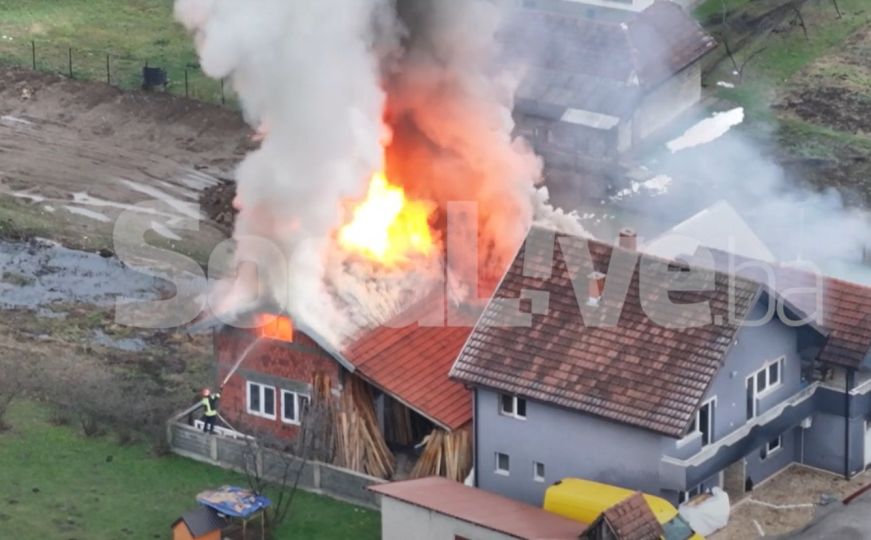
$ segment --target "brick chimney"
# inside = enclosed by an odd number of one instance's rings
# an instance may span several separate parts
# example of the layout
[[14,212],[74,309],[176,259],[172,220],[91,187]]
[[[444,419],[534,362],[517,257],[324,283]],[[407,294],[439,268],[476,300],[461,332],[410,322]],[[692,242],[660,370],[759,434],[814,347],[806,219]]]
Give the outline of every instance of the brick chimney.
[[637,234],[635,230],[631,228],[622,228],[619,233],[619,246],[622,248],[633,251],[636,251],[638,246],[637,241]]
[[606,274],[599,272],[594,272],[588,275],[588,305],[594,306],[598,305],[602,297],[605,285]]

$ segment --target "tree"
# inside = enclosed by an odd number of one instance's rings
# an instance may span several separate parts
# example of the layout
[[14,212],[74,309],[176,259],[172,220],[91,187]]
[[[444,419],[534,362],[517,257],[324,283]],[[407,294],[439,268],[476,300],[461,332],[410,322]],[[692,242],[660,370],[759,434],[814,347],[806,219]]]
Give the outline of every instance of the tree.
[[10,406],[16,397],[20,396],[28,387],[32,386],[35,373],[35,371],[31,363],[22,360],[9,358],[0,358],[0,431],[4,431],[10,427],[6,420],[6,414]]

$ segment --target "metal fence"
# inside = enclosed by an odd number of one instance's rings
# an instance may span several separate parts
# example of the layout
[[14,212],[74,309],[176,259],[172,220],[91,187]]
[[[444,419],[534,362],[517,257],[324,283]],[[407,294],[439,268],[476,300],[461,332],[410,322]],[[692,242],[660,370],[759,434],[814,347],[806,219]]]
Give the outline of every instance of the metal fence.
[[148,67],[153,74],[159,72],[165,74],[165,84],[157,84],[148,89],[162,91],[196,100],[238,108],[237,98],[223,80],[214,80],[204,74],[198,64],[162,59],[148,59],[127,55],[76,47],[42,40],[12,41],[5,39],[0,42],[0,62],[29,68],[36,71],[56,73],[72,79],[88,81],[98,81],[127,90],[145,88],[144,73]]

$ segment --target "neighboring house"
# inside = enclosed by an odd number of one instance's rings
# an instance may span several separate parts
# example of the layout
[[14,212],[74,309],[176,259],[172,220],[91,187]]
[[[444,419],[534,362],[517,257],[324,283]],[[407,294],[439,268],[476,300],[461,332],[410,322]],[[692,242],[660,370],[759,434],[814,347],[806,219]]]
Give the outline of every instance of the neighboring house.
[[[578,476],[647,492],[679,503],[714,485],[721,485],[734,499],[794,461],[849,475],[871,463],[871,382],[865,383],[871,345],[871,289],[827,279],[825,313],[805,325],[788,324],[803,316],[808,306],[757,282],[714,270],[683,271],[687,266],[644,255],[639,264],[631,237],[623,248],[533,229],[478,323],[450,374],[474,389],[475,474],[478,487],[538,505],[547,486],[560,478]],[[780,313],[762,324],[745,325],[758,320],[780,304]],[[686,304],[707,302],[711,310],[702,316]],[[679,326],[663,325],[662,315],[682,321]],[[616,297],[626,287],[625,304]],[[710,281],[701,287],[699,275]],[[675,305],[662,307],[664,298]]]
[[681,7],[667,0],[658,0],[624,22],[610,22],[531,10],[520,10],[508,24],[502,38],[508,49],[508,56],[523,78],[516,93],[515,114],[518,132],[530,141],[549,167],[573,170],[594,163],[610,163],[634,145],[664,127],[699,101],[701,94],[701,58],[716,47],[715,41]]
[[[471,327],[428,327],[410,323],[396,327],[387,325],[364,332],[342,350],[336,350],[311,331],[282,317],[267,325],[249,329],[257,319],[265,316],[270,309],[238,320],[243,329],[224,325],[216,329],[214,343],[217,360],[216,380],[222,381],[241,357],[238,370],[226,382],[219,410],[233,427],[243,432],[266,432],[289,441],[297,435],[316,388],[326,389],[338,405],[352,378],[362,382],[372,402],[364,405],[376,419],[378,431],[394,454],[404,453],[413,460],[415,456],[410,449],[436,430],[446,434],[457,434],[468,429],[471,421],[471,393],[462,385],[449,379],[448,372],[471,331]],[[461,480],[469,472],[465,470],[452,472]],[[410,311],[424,311],[422,306],[414,306]],[[332,431],[336,426],[326,426],[325,431]],[[441,474],[452,473],[441,469]]]
[[414,480],[371,486],[370,490],[381,495],[381,506],[382,540],[514,540],[518,539],[539,540],[574,540],[585,530],[586,525],[517,501],[441,478],[430,477]]

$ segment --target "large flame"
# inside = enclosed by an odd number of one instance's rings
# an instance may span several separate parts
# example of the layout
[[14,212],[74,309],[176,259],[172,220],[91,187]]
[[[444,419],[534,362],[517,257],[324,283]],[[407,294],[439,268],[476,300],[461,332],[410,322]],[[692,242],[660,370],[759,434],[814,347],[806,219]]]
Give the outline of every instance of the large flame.
[[379,172],[372,176],[366,198],[354,208],[352,220],[338,231],[338,241],[344,249],[361,254],[382,264],[393,265],[408,261],[414,255],[428,256],[432,251],[434,244],[428,220],[432,210],[431,205],[425,202],[408,200],[402,188],[390,184],[385,173]]
[[257,317],[256,335],[259,337],[289,342],[293,342],[294,338],[294,330],[293,323],[289,317],[269,314],[259,314]]

